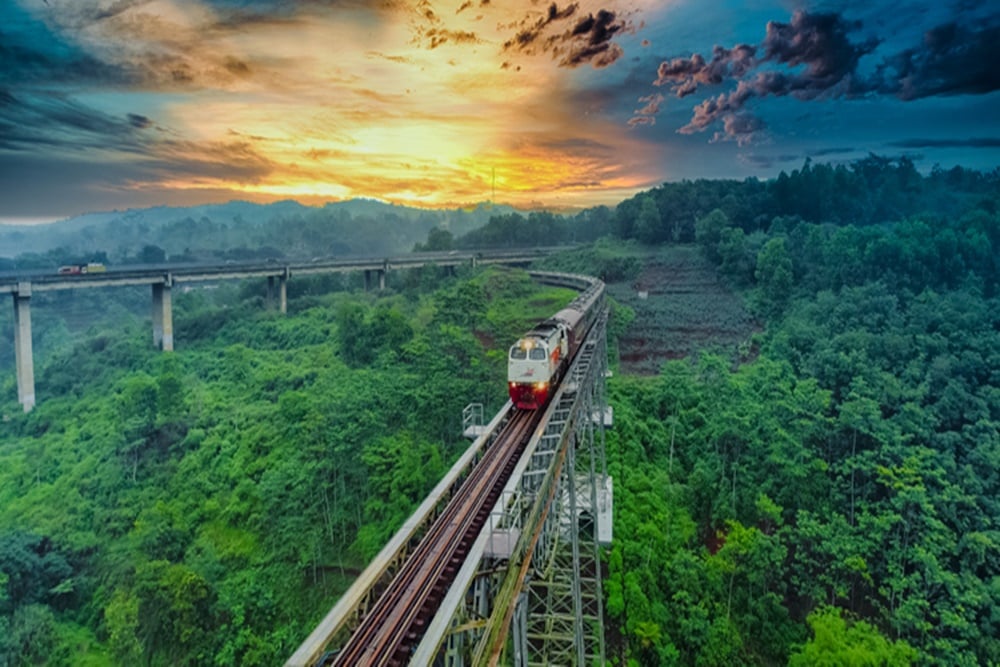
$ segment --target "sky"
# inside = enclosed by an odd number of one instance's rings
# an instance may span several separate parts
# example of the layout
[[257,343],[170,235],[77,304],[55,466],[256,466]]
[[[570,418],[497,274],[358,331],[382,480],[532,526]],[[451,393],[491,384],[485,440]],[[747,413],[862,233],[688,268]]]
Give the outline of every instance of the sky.
[[92,212],[163,205],[182,206],[238,200],[262,202],[290,199],[314,205],[363,196],[411,206],[451,208],[489,201],[565,212],[619,201],[665,182],[705,178],[771,178],[813,162],[848,163],[871,154],[912,159],[920,170],[959,165],[988,171],[1000,167],[1000,4],[993,0],[818,0],[814,2],[667,0],[0,0],[0,223],[46,221]]

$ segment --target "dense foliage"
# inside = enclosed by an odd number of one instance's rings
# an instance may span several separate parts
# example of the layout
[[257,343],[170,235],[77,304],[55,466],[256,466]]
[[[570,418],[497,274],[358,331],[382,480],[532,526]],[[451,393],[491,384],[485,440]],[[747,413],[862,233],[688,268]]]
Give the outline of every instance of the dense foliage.
[[[329,606],[462,451],[461,414],[466,402],[478,400],[495,410],[505,399],[503,353],[493,353],[491,340],[505,340],[573,298],[569,290],[541,290],[522,273],[494,270],[458,281],[429,270],[401,278],[399,292],[378,297],[352,292],[321,293],[316,280],[311,293],[292,299],[288,317],[262,311],[258,300],[241,301],[239,290],[209,290],[178,295],[175,316],[179,352],[163,355],[152,350],[147,325],[136,320],[122,331],[92,332],[83,345],[55,355],[37,370],[40,404],[25,416],[11,400],[2,405],[0,460],[0,664],[275,665],[287,658]],[[12,381],[4,380],[5,396],[13,396]]]
[[351,200],[313,208],[289,200],[266,205],[235,201],[224,204],[177,208],[164,207],[88,214],[54,224],[20,226],[0,225],[0,271],[32,269],[55,270],[59,265],[95,261],[111,265],[148,264],[171,262],[296,258],[300,260],[330,256],[397,254],[407,252],[432,229],[460,235],[486,224],[490,217],[513,210],[505,206],[481,205],[471,209],[427,210],[387,204],[372,200]]
[[747,296],[768,329],[754,341],[760,356],[733,369],[733,357],[712,355],[666,364],[659,379],[619,379],[613,383],[617,428],[610,436],[611,468],[616,477],[616,542],[609,559],[607,610],[622,638],[616,657],[638,664],[759,664],[984,665],[1000,663],[1000,474],[1000,221],[993,198],[966,198],[966,210],[852,224],[812,223],[797,217],[777,217],[750,235],[723,208],[710,208],[694,221],[693,231],[704,252]]
[[[769,182],[700,181],[666,184],[610,208],[594,208],[571,218],[501,213],[471,235],[432,225],[420,250],[552,244],[612,237],[552,258],[549,268],[595,273],[614,283],[615,295],[648,289],[649,265],[664,246],[690,242],[745,300],[763,332],[732,346],[669,362],[656,378],[615,377],[610,381],[616,426],[606,439],[615,488],[615,544],[607,555],[605,594],[612,660],[620,665],[1000,664],[1000,184],[1000,176],[955,169],[920,176],[908,161],[871,157],[849,166],[812,165]],[[259,284],[195,291],[175,298],[176,355],[156,354],[150,345],[145,291],[86,292],[79,312],[55,295],[34,298],[39,406],[21,415],[10,371],[0,383],[0,664],[275,664],[292,649],[458,453],[459,414],[470,399],[495,407],[502,401],[504,344],[570,297],[564,292],[538,291],[523,274],[495,271],[453,279],[428,269],[401,275],[381,298],[359,293],[360,278],[320,277],[290,281],[290,316],[264,312]],[[610,327],[617,337],[629,326],[629,309],[621,308]],[[111,312],[125,327],[84,319],[94,311]],[[271,252],[262,236],[236,254]],[[127,251],[159,258],[156,247]],[[10,311],[0,311],[0,323],[9,330]]]
[[[533,213],[526,216],[516,213],[493,216],[486,226],[448,240],[449,247],[482,248],[553,245],[588,242],[607,236],[636,240],[648,244],[695,242],[698,231],[696,222],[717,208],[733,228],[748,236],[769,231],[772,224],[783,219],[866,227],[904,219],[930,212],[942,217],[956,217],[977,204],[995,214],[997,194],[1000,190],[1000,169],[986,174],[957,167],[947,170],[936,168],[923,177],[908,158],[887,158],[873,155],[848,165],[814,164],[808,159],[802,168],[766,181],[701,180],[666,183],[621,202],[612,210],[602,206],[587,209],[571,217],[559,217],[544,213]],[[730,237],[729,244],[740,242]]]

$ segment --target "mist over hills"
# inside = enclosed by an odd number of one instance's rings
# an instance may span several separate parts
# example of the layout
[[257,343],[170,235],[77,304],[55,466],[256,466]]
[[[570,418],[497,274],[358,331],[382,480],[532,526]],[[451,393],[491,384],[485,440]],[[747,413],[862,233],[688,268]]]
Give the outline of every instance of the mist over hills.
[[425,209],[389,204],[374,199],[358,199],[315,207],[288,200],[263,205],[244,201],[179,208],[163,207],[86,214],[52,224],[11,226],[0,224],[0,269],[51,269],[65,263],[99,261],[113,264],[260,259],[267,258],[295,260],[366,255],[390,255],[412,251],[417,244],[429,249],[514,247],[539,244],[580,243],[610,236],[651,244],[696,242],[697,222],[717,208],[729,224],[750,238],[772,229],[788,231],[798,222],[866,227],[919,218],[937,228],[975,209],[994,215],[1000,190],[1000,171],[934,168],[927,176],[919,173],[911,159],[872,155],[849,164],[816,163],[806,160],[801,168],[768,181],[699,180],[665,183],[620,202],[613,209],[603,205],[565,216],[543,211],[524,212],[507,205],[479,204],[473,208]]
[[56,263],[93,259],[120,262],[138,257],[146,246],[162,249],[167,259],[206,259],[252,249],[275,256],[297,258],[406,252],[425,239],[429,230],[442,227],[457,236],[486,225],[492,216],[516,212],[511,206],[482,203],[471,209],[429,210],[390,204],[370,199],[357,199],[311,207],[289,199],[264,205],[245,201],[187,207],[156,207],[84,214],[53,223],[33,225],[0,225],[0,257],[11,258],[28,255],[29,262]]

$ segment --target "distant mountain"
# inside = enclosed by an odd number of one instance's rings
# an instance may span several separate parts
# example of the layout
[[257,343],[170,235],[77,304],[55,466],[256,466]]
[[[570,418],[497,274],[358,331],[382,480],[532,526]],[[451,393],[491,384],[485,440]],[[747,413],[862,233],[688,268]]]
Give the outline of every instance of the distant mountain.
[[265,248],[271,254],[293,257],[409,251],[415,243],[424,241],[430,228],[443,228],[458,236],[485,225],[492,216],[517,212],[512,207],[481,204],[471,209],[430,210],[394,205],[370,199],[355,199],[315,207],[288,200],[265,204],[242,201],[187,207],[157,207],[85,214],[61,221],[39,225],[0,225],[0,257],[12,258],[26,254],[47,255],[33,259],[38,262],[57,264],[98,255],[112,262],[138,257],[149,245],[161,249],[169,257],[221,256],[229,252]]

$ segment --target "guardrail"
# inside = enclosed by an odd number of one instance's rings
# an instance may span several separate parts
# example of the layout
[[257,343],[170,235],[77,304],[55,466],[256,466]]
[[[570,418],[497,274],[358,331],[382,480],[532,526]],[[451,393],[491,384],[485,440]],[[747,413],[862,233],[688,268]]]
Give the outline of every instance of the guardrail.
[[[538,282],[577,289],[582,293],[574,300],[601,309],[601,313],[560,388],[547,409],[541,426],[533,437],[493,511],[494,515],[473,546],[473,556],[464,564],[414,656],[415,664],[431,664],[438,653],[444,637],[456,625],[453,621],[469,597],[467,593],[485,553],[503,551],[511,561],[511,569],[530,557],[534,544],[526,544],[525,539],[536,539],[545,515],[534,494],[540,489],[532,483],[531,498],[523,495],[522,483],[525,473],[544,488],[549,502],[559,485],[560,467],[553,462],[570,437],[569,430],[583,419],[580,413],[592,417],[592,400],[577,401],[584,383],[602,381],[607,359],[593,363],[595,354],[606,355],[604,343],[606,316],[603,303],[594,303],[590,296],[604,284],[594,278],[573,274],[532,271],[530,275]],[[481,453],[495,441],[512,413],[512,406],[509,400],[425,500],[399,530],[286,663],[284,667],[310,667],[321,664],[329,646],[341,646],[376,598],[375,591],[383,589],[420,536],[424,533],[480,458]],[[507,609],[493,606],[489,621],[481,623],[476,628],[463,626],[480,638],[478,651],[491,651],[509,626],[510,616]],[[502,586],[500,604],[512,604],[523,585],[523,572],[513,572]],[[450,664],[456,664],[459,651],[452,655]],[[497,536],[505,545],[498,546]],[[516,527],[516,533],[505,529]]]

